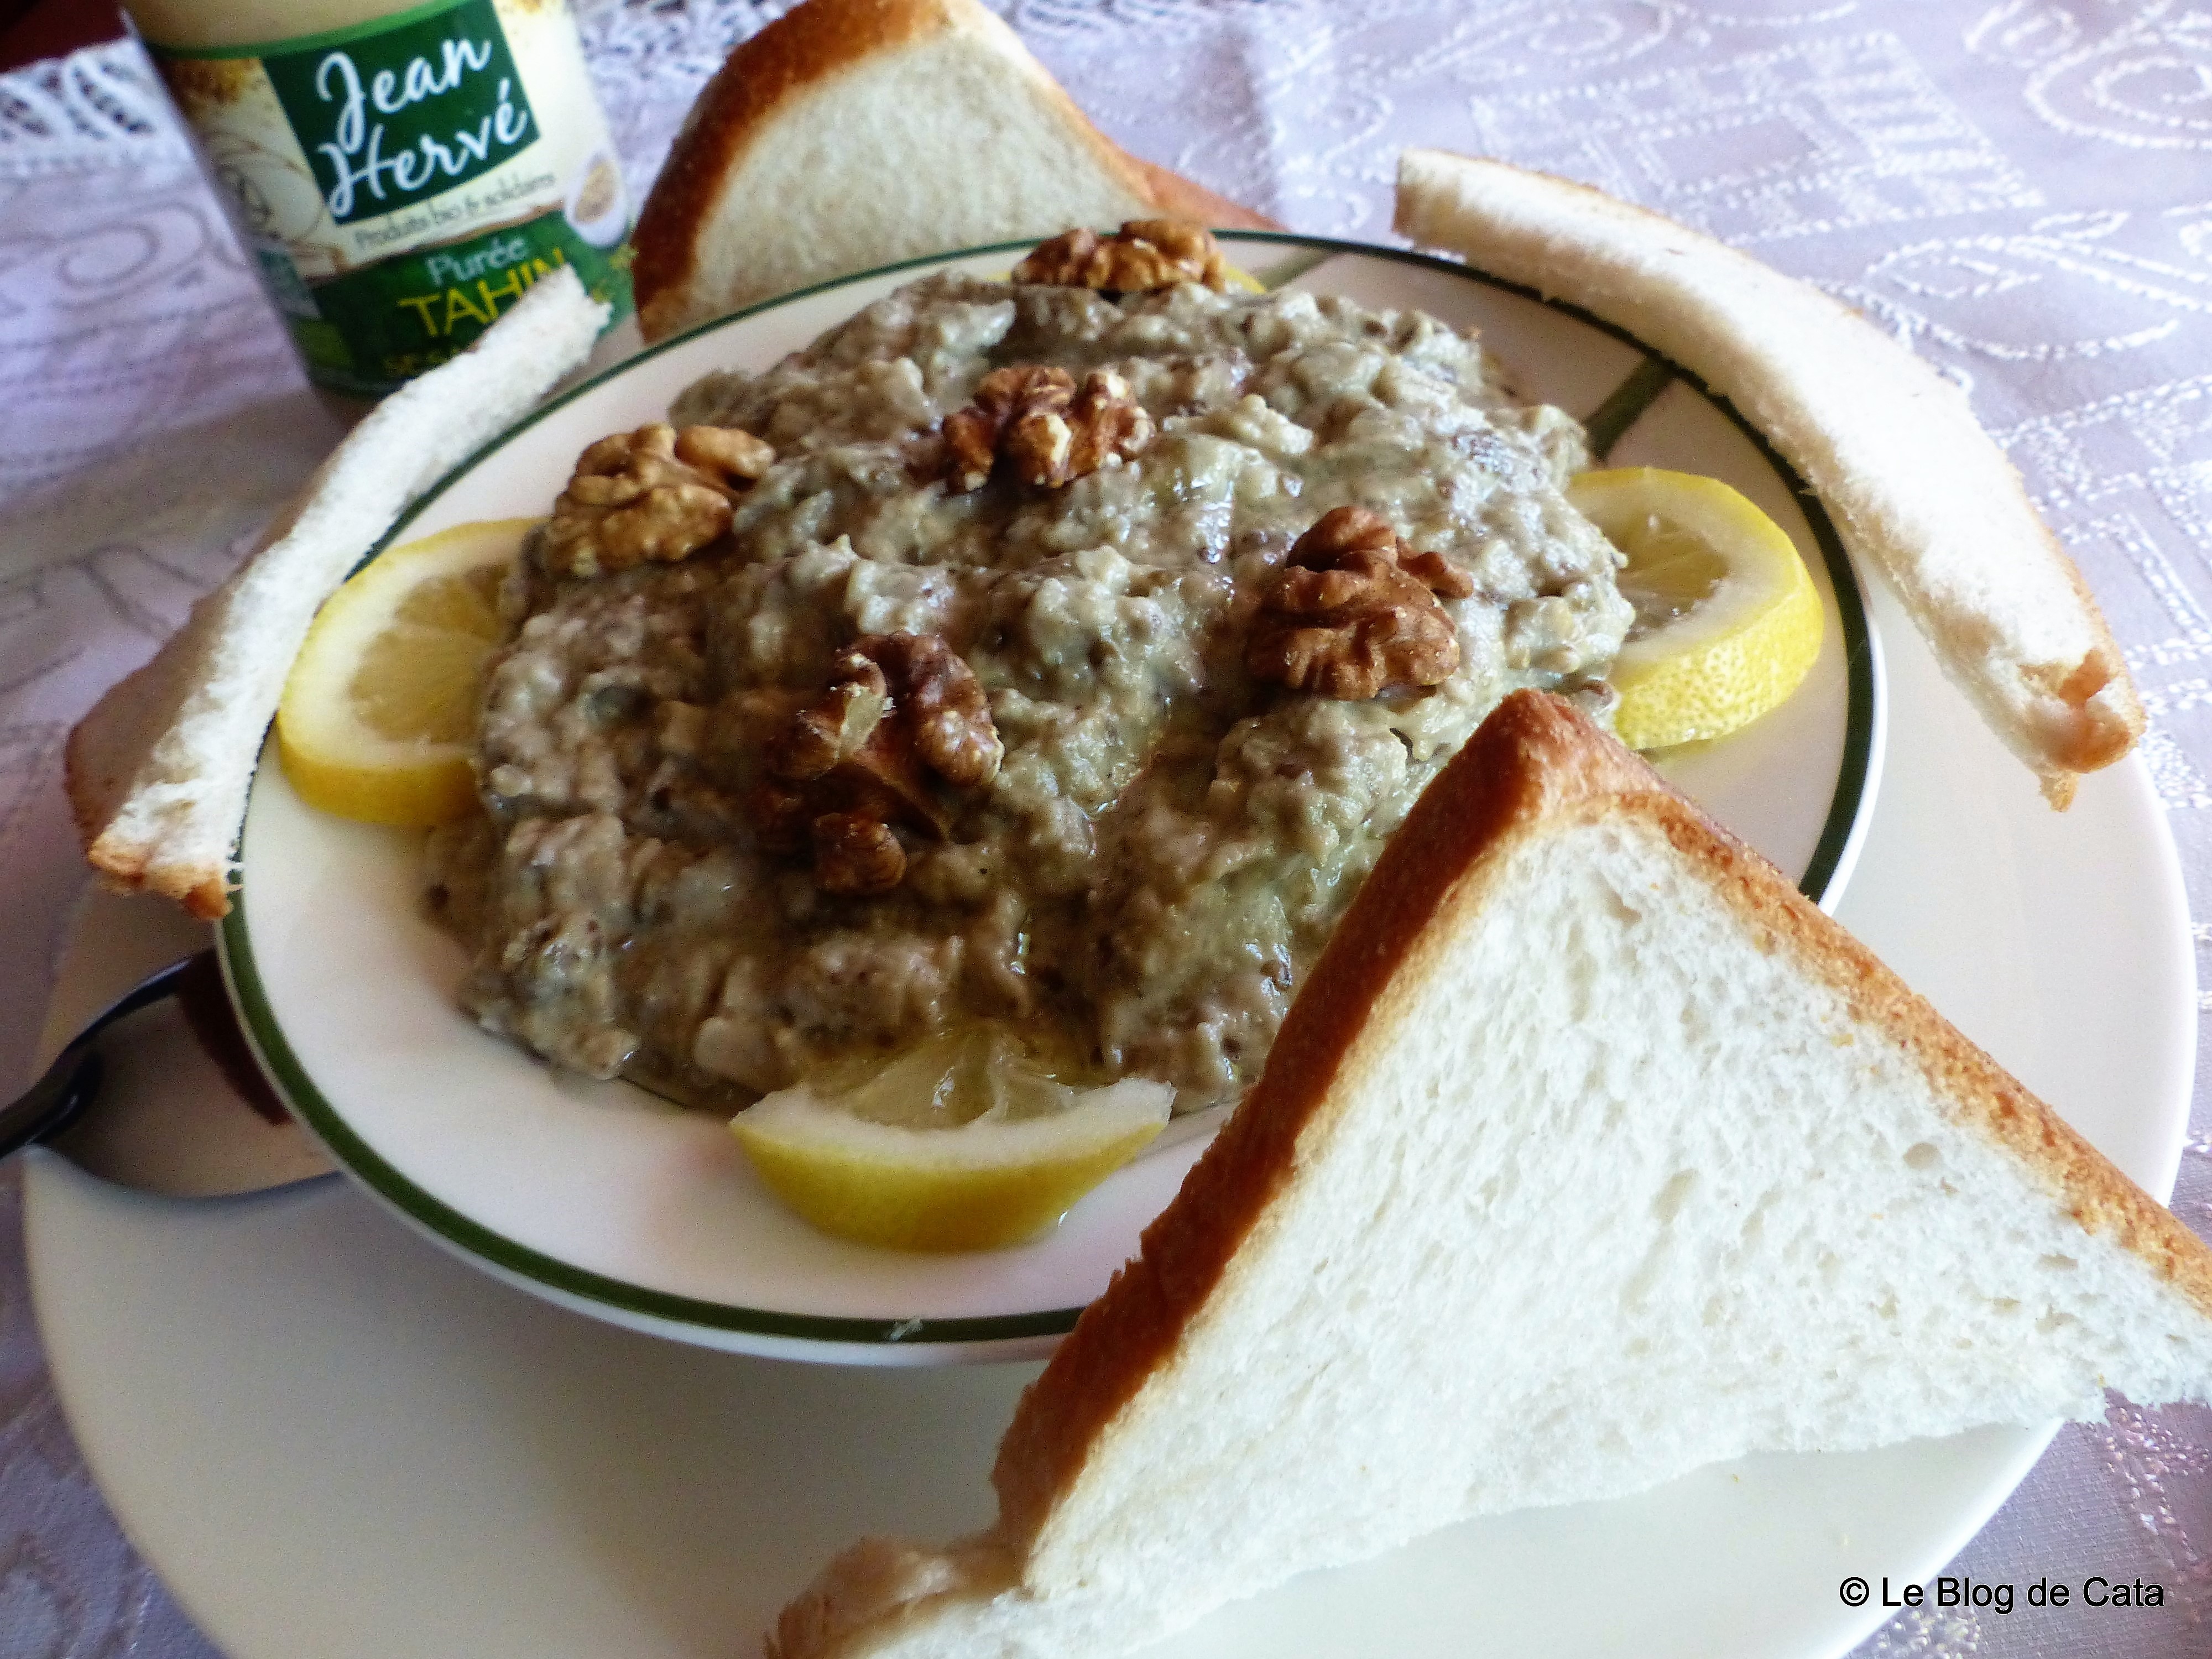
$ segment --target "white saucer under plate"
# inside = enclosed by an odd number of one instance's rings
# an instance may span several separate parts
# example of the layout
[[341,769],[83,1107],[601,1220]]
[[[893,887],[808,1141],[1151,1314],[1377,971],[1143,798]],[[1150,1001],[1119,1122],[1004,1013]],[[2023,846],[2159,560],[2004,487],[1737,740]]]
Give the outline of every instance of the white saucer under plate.
[[[896,1370],[786,1364],[656,1340],[563,1311],[463,1267],[337,1181],[261,1199],[195,1205],[138,1198],[37,1152],[27,1172],[27,1228],[34,1295],[58,1390],[95,1474],[131,1536],[229,1659],[724,1659],[750,1652],[776,1608],[837,1547],[864,1531],[943,1539],[988,1519],[989,1457],[1031,1364]],[[1844,1577],[1919,1583],[1964,1544],[2035,1459],[2045,1431],[1989,1431],[1867,1455],[1760,1458],[1702,1472],[1631,1500],[1491,1518],[1221,1611],[1158,1652],[1162,1659],[1452,1659],[1478,1652],[1581,1659],[1823,1659],[1848,1651],[1886,1613],[1838,1600]],[[2170,1192],[2185,1123],[2195,1040],[2194,966],[2176,857],[2141,763],[2088,779],[2070,813],[2055,815],[1951,690],[1881,591],[1895,710],[1881,795],[1842,919],[1954,1019],[2153,1192]],[[84,928],[71,965],[108,933]],[[77,1007],[100,994],[77,975]]]
[[[278,1086],[344,1167],[397,1213],[485,1269],[576,1309],[657,1334],[762,1354],[912,1364],[1042,1354],[1135,1249],[1139,1230],[1168,1201],[1203,1143],[1171,1129],[1158,1149],[1109,1180],[1046,1239],[1017,1250],[932,1257],[872,1249],[819,1235],[767,1194],[716,1118],[676,1109],[636,1088],[564,1075],[475,1027],[456,1006],[464,953],[419,914],[419,837],[331,818],[301,804],[274,763],[262,767],[242,841],[243,888],[223,936],[227,965],[247,1028]],[[1381,307],[1416,307],[1480,332],[1527,397],[1559,404],[1617,442],[1612,459],[1705,472],[1734,483],[1797,538],[1827,608],[1827,641],[1808,684],[1784,707],[1733,738],[1669,755],[1666,769],[1716,815],[1826,901],[1841,892],[1869,811],[1882,732],[1880,658],[1853,575],[1821,511],[1747,426],[1617,331],[1440,260],[1300,237],[1232,236],[1231,256],[1262,276]],[[392,538],[404,542],[462,521],[542,514],[587,441],[664,416],[675,393],[714,368],[768,365],[890,289],[942,267],[1003,275],[1018,246],[948,256],[842,282],[719,323],[642,355],[551,405],[434,489]]]

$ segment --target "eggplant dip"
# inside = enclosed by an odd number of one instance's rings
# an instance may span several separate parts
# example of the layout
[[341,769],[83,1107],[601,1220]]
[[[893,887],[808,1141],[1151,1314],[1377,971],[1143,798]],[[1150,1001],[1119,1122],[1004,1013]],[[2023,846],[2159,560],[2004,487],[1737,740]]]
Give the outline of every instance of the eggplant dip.
[[1608,709],[1605,674],[1632,618],[1614,583],[1619,555],[1559,493],[1587,459],[1580,428],[1558,410],[1516,403],[1475,342],[1432,318],[1305,292],[1230,292],[1205,233],[1152,222],[1046,243],[1005,283],[942,274],[902,288],[767,371],[717,373],[682,395],[669,422],[593,444],[503,588],[511,636],[489,675],[477,743],[482,812],[431,837],[429,902],[474,950],[462,997],[475,1017],[566,1067],[726,1104],[978,1024],[1002,1025],[1063,1073],[1164,1079],[1184,1111],[1231,1099],[1253,1081],[1296,989],[1413,800],[1504,694],[1535,685]]

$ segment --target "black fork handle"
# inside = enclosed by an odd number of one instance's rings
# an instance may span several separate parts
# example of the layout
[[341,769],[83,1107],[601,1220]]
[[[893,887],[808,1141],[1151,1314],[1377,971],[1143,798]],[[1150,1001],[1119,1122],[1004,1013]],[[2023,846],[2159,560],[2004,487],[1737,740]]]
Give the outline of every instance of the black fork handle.
[[157,971],[103,1011],[60,1052],[50,1066],[21,1097],[0,1110],[0,1158],[65,1130],[99,1091],[103,1066],[94,1042],[100,1032],[117,1021],[178,993],[189,974],[215,971],[215,953],[211,947]]

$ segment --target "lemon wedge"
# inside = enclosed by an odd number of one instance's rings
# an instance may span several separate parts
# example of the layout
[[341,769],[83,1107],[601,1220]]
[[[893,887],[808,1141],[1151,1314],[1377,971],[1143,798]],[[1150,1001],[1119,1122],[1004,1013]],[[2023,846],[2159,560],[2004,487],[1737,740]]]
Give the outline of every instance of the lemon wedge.
[[1642,750],[1720,737],[1748,725],[1784,702],[1804,679],[1819,655],[1825,626],[1820,602],[1804,564],[1787,535],[1753,503],[1717,479],[1652,468],[1626,468],[1583,473],[1569,483],[1567,498],[1626,556],[1618,583],[1637,615],[1610,677],[1620,697],[1614,726],[1622,742]]
[[419,827],[447,821],[466,811],[475,793],[469,756],[486,664],[502,636],[496,593],[532,520],[469,523],[385,552],[342,585],[319,611],[287,679],[276,720],[279,752],[287,775],[303,799],[348,818]]
[[1073,1204],[1147,1145],[1167,1122],[1174,1091],[1165,1084],[1135,1078],[1085,1090],[1034,1070],[1000,1034],[970,1032],[926,1042],[854,1088],[839,1090],[833,1078],[771,1093],[734,1119],[731,1129],[763,1181],[778,1197],[822,1231],[863,1243],[919,1251],[986,1249],[1020,1243],[1049,1231]]

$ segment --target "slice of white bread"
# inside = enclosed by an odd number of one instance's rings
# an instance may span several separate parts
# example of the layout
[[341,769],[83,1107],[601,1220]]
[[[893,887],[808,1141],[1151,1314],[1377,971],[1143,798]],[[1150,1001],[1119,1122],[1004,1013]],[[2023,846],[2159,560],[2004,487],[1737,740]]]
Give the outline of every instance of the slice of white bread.
[[1106,1659],[1300,1571],[1356,1560],[1470,1516],[1630,1493],[1704,1464],[1757,1451],[1861,1449],[1985,1425],[2100,1415],[2106,1386],[2148,1403],[2212,1392],[2212,1254],[1788,884],[1562,701],[1525,691],[1507,699],[1417,804],[1301,991],[1254,1091],[1023,1399],[998,1455],[998,1526],[943,1553],[873,1540],[849,1551],[787,1610],[767,1646],[773,1658]]
[[2069,803],[2078,775],[2117,761],[2142,731],[2142,712],[2118,647],[2073,563],[2037,514],[2008,459],[1978,425],[1961,390],[1839,301],[1702,234],[1578,184],[1496,161],[1413,149],[1401,157],[1395,228],[1418,243],[1455,252],[1486,271],[1574,303],[1664,353],[1733,403],[1797,469],[1834,514],[1847,547],[1884,567],[1949,675],[2008,746],[2036,772],[2054,806]]
[[317,609],[420,493],[519,418],[586,356],[610,314],[566,268],[538,283],[467,350],[390,395],[340,443],[238,572],[196,605],[184,627],[143,666],[111,690],[72,732],[66,751],[66,788],[89,861],[112,888],[159,892],[209,920],[226,915],[232,853],[264,733],[276,708],[285,678]]
[[1165,214],[1219,227],[1271,228],[1273,222],[1167,171],[1134,160],[1099,133],[1005,23],[974,0],[809,0],[738,46],[696,102],[640,216],[633,272],[642,332],[652,341],[769,297],[854,272],[945,250]]

